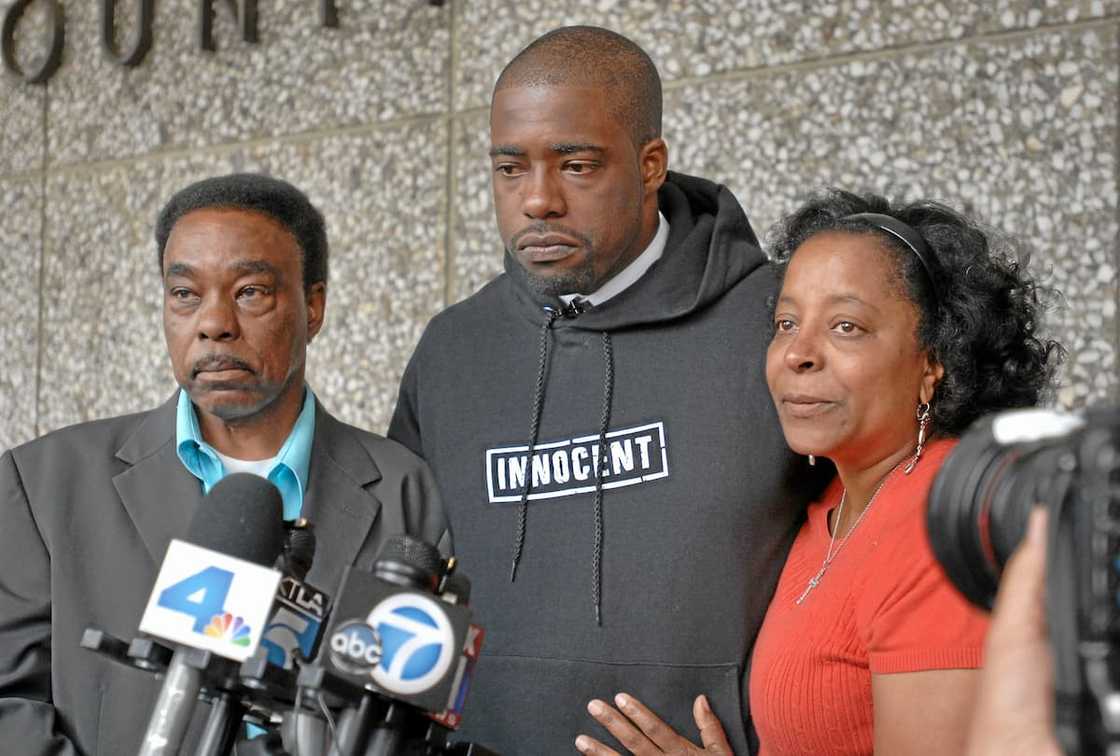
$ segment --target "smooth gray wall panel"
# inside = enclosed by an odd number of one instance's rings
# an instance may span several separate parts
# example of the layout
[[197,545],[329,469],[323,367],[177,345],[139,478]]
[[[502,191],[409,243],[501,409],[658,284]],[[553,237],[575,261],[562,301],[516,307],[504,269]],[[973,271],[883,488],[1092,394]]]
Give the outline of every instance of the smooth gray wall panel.
[[494,80],[506,62],[536,36],[558,26],[581,24],[607,26],[631,37],[649,52],[665,81],[782,65],[852,53],[901,48],[981,34],[1031,28],[1046,24],[1090,20],[1120,11],[1120,0],[939,0],[825,0],[809,3],[798,0],[700,0],[688,2],[645,0],[472,0],[460,4],[458,65],[455,72],[455,108],[486,106]]
[[41,187],[38,179],[0,180],[0,268],[0,282],[4,288],[0,299],[0,450],[34,437],[36,418],[35,409],[37,360],[39,351],[38,338],[41,207]]
[[[171,148],[195,147],[340,128],[446,110],[450,10],[422,3],[367,0],[340,3],[340,29],[320,28],[317,2],[282,0],[259,3],[260,43],[254,46],[239,40],[228,2],[215,2],[217,52],[200,51],[195,43],[196,0],[172,0],[157,3],[154,46],[141,66],[130,70],[108,60],[100,50],[98,2],[70,3],[67,9],[67,62],[51,83],[49,149],[51,164],[120,158]],[[123,19],[117,27],[128,34],[133,26]],[[134,3],[117,2],[123,12]]]
[[259,171],[283,177],[305,190],[327,218],[332,257],[326,323],[310,351],[309,379],[327,406],[348,421],[383,430],[393,406],[401,370],[425,322],[442,306],[444,230],[440,189],[445,182],[446,142],[443,123],[434,123],[303,141],[271,143],[225,151],[142,160],[86,171],[71,171],[51,176],[49,187],[44,356],[40,429],[44,431],[85,420],[149,408],[171,395],[174,385],[162,335],[162,290],[151,229],[158,211],[175,191],[204,176],[235,171]]

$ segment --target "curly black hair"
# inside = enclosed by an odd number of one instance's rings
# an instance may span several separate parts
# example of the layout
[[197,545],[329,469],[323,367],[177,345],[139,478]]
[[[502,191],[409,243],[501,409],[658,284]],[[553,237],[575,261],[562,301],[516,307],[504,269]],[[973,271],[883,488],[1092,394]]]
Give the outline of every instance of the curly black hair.
[[[944,369],[944,375],[935,390],[932,405],[932,432],[944,436],[958,436],[977,418],[994,411],[1037,405],[1051,390],[1055,370],[1065,351],[1056,341],[1040,338],[1036,332],[1038,312],[1050,290],[1039,285],[1027,271],[1028,259],[1013,240],[983,227],[941,203],[925,200],[895,206],[882,196],[830,189],[816,195],[776,225],[768,235],[768,249],[782,277],[795,251],[813,236],[827,231],[875,235],[883,249],[892,253],[900,279],[900,287],[919,312],[918,342]],[[938,278],[936,294],[928,274],[913,251],[895,236],[865,219],[848,218],[861,213],[886,214],[910,226],[923,238],[936,262],[930,266]]]
[[304,193],[288,182],[262,174],[240,173],[208,178],[190,185],[176,193],[161,210],[158,216],[154,233],[157,246],[157,257],[162,275],[165,248],[173,227],[183,216],[195,210],[206,209],[238,209],[262,213],[283,225],[294,237],[302,253],[302,268],[304,288],[307,292],[313,284],[327,281],[329,252],[324,218]]

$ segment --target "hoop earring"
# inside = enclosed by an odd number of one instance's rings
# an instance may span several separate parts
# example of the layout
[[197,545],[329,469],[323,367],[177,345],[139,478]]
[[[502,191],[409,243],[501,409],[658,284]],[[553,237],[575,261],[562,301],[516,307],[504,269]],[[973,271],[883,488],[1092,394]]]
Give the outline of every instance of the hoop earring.
[[919,422],[918,436],[916,449],[913,457],[904,469],[904,474],[909,475],[918,463],[923,451],[928,426],[931,421],[931,406],[929,402],[918,403],[916,412],[916,416]]
[[815,466],[816,464],[816,460],[815,455],[809,453],[808,458],[808,462],[809,466]]

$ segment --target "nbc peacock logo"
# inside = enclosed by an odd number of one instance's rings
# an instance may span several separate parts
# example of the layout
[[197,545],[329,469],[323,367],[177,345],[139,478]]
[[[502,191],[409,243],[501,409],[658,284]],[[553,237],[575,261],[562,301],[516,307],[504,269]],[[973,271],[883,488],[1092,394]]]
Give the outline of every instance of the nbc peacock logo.
[[172,539],[141,623],[141,632],[184,646],[206,650],[235,661],[243,662],[257,649],[262,627],[267,625],[280,576],[279,572],[180,541]]
[[235,645],[245,647],[249,646],[251,629],[249,625],[245,623],[242,617],[233,615],[227,612],[213,616],[203,632],[207,636],[219,639],[223,638]]

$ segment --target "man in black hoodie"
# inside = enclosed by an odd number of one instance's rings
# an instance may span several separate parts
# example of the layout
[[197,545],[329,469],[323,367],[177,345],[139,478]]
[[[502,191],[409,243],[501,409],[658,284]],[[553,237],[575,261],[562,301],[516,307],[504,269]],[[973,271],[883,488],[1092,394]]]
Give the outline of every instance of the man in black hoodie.
[[705,693],[737,753],[747,753],[745,676],[750,650],[807,498],[800,467],[787,450],[766,387],[762,364],[771,329],[767,302],[775,279],[740,204],[725,187],[667,171],[668,149],[661,137],[661,81],[649,57],[630,40],[603,29],[573,26],[545,34],[520,53],[498,78],[491,106],[493,192],[507,271],[471,297],[432,319],[406,371],[389,434],[430,462],[444,497],[461,563],[473,582],[472,605],[487,632],[462,735],[507,754],[569,753],[579,732],[603,733],[585,711],[586,702],[625,690],[656,710],[682,734],[693,733],[691,699]]

